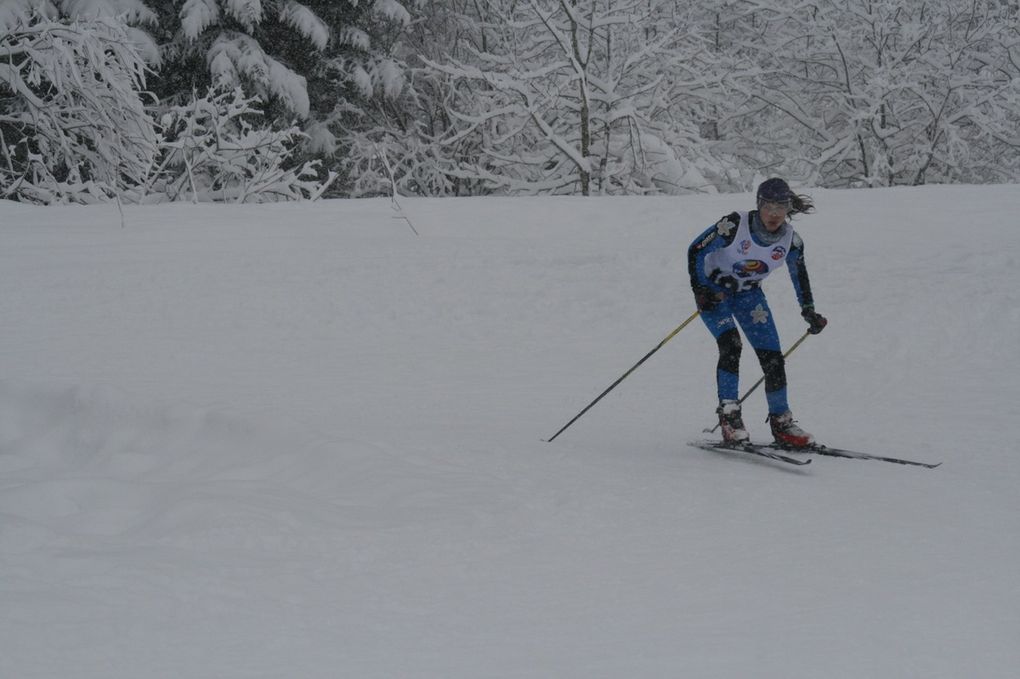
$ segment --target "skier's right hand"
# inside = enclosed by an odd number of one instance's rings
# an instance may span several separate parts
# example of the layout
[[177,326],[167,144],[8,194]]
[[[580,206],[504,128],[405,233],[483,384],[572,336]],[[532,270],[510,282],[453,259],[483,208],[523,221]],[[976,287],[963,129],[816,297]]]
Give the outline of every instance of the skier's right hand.
[[693,289],[697,307],[700,312],[707,312],[715,309],[721,300],[721,295],[712,289],[706,286],[698,286]]

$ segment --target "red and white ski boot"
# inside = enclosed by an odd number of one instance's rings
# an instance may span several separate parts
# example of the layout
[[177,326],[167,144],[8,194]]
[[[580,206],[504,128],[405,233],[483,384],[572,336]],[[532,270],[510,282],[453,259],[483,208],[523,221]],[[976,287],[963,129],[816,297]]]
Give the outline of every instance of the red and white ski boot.
[[814,437],[798,426],[794,420],[791,411],[780,414],[770,414],[768,418],[774,439],[779,446],[791,448],[803,448],[811,446],[814,442]]

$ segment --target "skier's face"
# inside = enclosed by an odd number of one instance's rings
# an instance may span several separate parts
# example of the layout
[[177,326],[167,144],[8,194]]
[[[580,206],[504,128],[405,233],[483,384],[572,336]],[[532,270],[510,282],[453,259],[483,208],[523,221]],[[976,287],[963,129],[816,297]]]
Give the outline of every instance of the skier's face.
[[775,202],[763,200],[759,202],[759,213],[763,224],[769,232],[774,232],[780,229],[788,216],[791,206],[788,202]]

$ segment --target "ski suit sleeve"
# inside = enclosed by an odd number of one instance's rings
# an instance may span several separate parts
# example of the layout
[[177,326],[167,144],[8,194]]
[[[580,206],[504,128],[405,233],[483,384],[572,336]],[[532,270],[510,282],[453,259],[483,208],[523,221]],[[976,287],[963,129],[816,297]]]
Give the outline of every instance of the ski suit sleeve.
[[797,299],[802,308],[813,307],[814,302],[804,256],[804,245],[800,236],[794,233],[791,249],[786,261]]
[[688,248],[688,270],[692,289],[696,290],[700,287],[716,287],[710,281],[705,271],[704,262],[705,258],[710,252],[727,247],[736,236],[736,228],[741,220],[738,213],[733,213],[724,217],[700,234]]

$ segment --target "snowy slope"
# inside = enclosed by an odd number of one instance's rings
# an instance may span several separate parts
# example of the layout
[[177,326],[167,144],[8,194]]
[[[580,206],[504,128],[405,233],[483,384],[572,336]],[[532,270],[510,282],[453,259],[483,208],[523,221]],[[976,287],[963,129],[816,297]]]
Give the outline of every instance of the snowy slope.
[[[485,677],[938,678],[1017,676],[1020,630],[1020,381],[1016,349],[1020,328],[1020,188],[1001,186],[812,192],[820,211],[797,221],[826,332],[805,342],[789,360],[792,405],[799,420],[823,442],[944,464],[936,470],[819,457],[802,470],[687,447],[713,421],[715,347],[699,320],[681,333],[552,444],[543,442],[694,311],[684,272],[688,241],[724,213],[749,207],[749,195],[672,198],[401,200],[418,236],[385,199],[257,206],[183,205],[125,208],[124,224],[111,206],[39,208],[0,204],[0,677],[78,679]],[[784,272],[765,285],[787,347],[805,330]],[[745,419],[758,439],[766,436],[764,397],[758,392],[745,405]],[[745,387],[761,373],[745,351]]]

